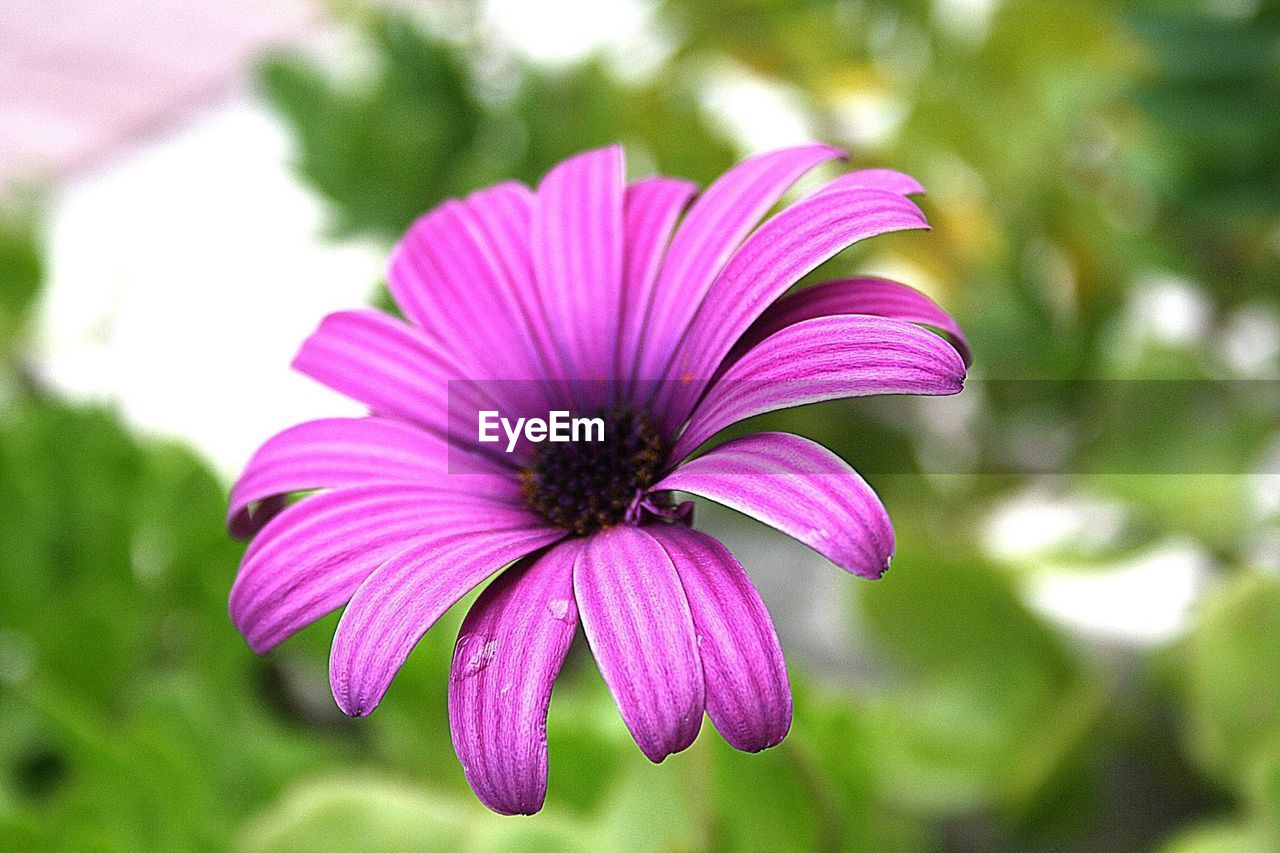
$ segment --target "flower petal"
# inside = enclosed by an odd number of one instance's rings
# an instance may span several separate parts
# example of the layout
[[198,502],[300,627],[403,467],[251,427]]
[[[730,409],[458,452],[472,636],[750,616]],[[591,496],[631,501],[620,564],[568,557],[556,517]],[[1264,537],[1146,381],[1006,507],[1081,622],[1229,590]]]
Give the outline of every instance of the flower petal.
[[689,606],[672,560],[653,537],[637,527],[619,526],[592,534],[574,566],[574,589],[584,631],[603,676],[627,726],[643,753],[654,763],[691,745],[699,730],[704,706],[704,683]]
[[244,539],[260,529],[267,519],[261,511],[250,517],[250,505],[293,492],[378,483],[427,484],[446,490],[485,495],[510,501],[519,500],[519,489],[515,479],[496,464],[490,464],[488,472],[449,474],[447,442],[437,435],[394,420],[372,417],[364,418],[332,418],[306,422],[285,430],[265,442],[252,458],[232,489],[227,520],[233,534]]
[[615,350],[622,296],[624,161],[621,147],[615,145],[583,153],[560,163],[545,176],[538,189],[532,227],[532,259],[537,285],[552,329],[556,330],[566,377],[572,380],[612,379],[615,375]]
[[484,590],[465,618],[455,649],[449,687],[449,714],[454,746],[473,791],[489,808],[501,814],[531,814],[539,811],[545,798],[548,770],[546,723],[552,687],[578,628],[578,615],[573,593],[573,565],[581,549],[582,539],[570,539],[537,556],[529,557],[502,573]]
[[847,189],[808,197],[775,215],[752,234],[725,267],[706,296],[664,374],[668,381],[660,387],[653,410],[662,413],[666,434],[672,434],[692,410],[693,405],[732,346],[769,305],[806,274],[839,251],[860,240],[890,231],[928,227],[925,219],[912,202],[902,196],[875,189]]
[[565,533],[542,525],[513,529],[477,529],[407,548],[378,567],[360,586],[346,608],[335,633],[330,656],[330,683],[336,703],[349,716],[366,716],[376,708],[408,654],[430,627],[457,601],[500,568],[563,537]]
[[[331,313],[304,343],[292,367],[339,392],[369,406],[377,414],[404,419],[448,437],[450,409],[498,407],[492,399],[456,401],[449,394],[460,392],[449,383],[464,377],[464,371],[421,330],[376,310],[356,310]],[[455,383],[464,392],[480,391],[476,382]],[[456,435],[466,435],[459,425]],[[474,432],[475,418],[468,425]]]
[[929,297],[917,290],[901,283],[877,277],[862,277],[829,281],[801,289],[782,298],[765,311],[736,344],[726,361],[731,363],[764,339],[778,331],[799,322],[824,316],[855,314],[879,316],[933,327],[940,331],[962,356],[967,367],[972,361],[970,347],[958,323]]
[[388,286],[402,311],[450,353],[471,379],[542,380],[548,372],[542,345],[547,341],[535,334],[538,326],[530,311],[529,224],[532,197],[527,187],[509,182],[475,193],[463,201],[451,200],[417,220],[394,249],[388,271]]
[[771,432],[743,437],[718,446],[697,459],[686,462],[653,487],[653,491],[676,490],[711,499],[785,532],[850,572],[871,579],[879,578],[887,568],[895,544],[889,518],[877,496],[861,477],[838,456],[815,442],[791,434]]
[[645,321],[654,299],[657,277],[677,219],[696,192],[696,186],[690,182],[666,177],[653,177],[638,181],[628,186],[624,200],[624,229],[625,237],[622,316],[618,346],[619,378],[635,380]]
[[910,175],[890,169],[871,168],[853,171],[833,179],[818,190],[815,194],[854,188],[867,188],[878,189],[902,195],[915,195],[925,193],[924,187]]
[[839,315],[802,321],[782,329],[742,355],[707,391],[672,450],[671,460],[679,462],[720,429],[754,415],[818,401],[879,394],[947,395],[960,392],[967,371],[958,352],[940,337],[909,322],[862,315]]
[[232,620],[255,652],[264,653],[301,628],[343,605],[368,575],[384,561],[408,547],[442,535],[477,530],[539,527],[541,519],[525,508],[421,486],[379,484],[341,489],[306,498],[273,518],[249,545],[231,591],[229,607]]
[[754,752],[779,744],[789,731],[792,717],[792,700],[784,659],[772,622],[761,598],[740,564],[722,544],[703,533],[675,524],[646,527],[664,548],[677,568],[693,617],[705,679],[707,713],[724,739],[737,749]]
[[806,145],[768,152],[743,160],[710,185],[692,206],[677,231],[664,260],[652,303],[645,320],[644,337],[636,379],[661,381],[673,344],[681,339],[715,279],[740,243],[797,179],[821,163],[844,156],[840,150],[823,145]]

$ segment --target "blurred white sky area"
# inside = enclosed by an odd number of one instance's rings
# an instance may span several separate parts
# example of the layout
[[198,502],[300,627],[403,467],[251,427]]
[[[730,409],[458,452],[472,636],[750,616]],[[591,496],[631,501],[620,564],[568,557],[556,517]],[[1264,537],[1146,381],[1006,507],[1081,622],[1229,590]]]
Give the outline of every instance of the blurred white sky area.
[[[74,399],[108,401],[139,429],[193,443],[229,478],[266,436],[301,419],[357,412],[357,406],[291,372],[288,365],[300,342],[325,313],[363,303],[383,271],[383,248],[324,240],[322,205],[291,175],[288,134],[245,85],[252,56],[265,45],[287,43],[324,51],[329,36],[306,0],[171,3],[160,1],[0,0],[0,179],[41,167],[54,179],[49,237],[51,276],[37,326],[36,369],[43,378]],[[1084,529],[1096,536],[1123,522],[1115,508],[1075,496],[1035,489],[1000,509],[984,534],[994,558],[1043,570],[1026,576],[1027,600],[1064,624],[1113,642],[1152,642],[1178,632],[1207,570],[1207,558],[1188,543],[1169,542],[1111,572],[1077,576],[1043,556]],[[490,0],[484,20],[498,37],[523,54],[554,64],[603,48],[623,73],[640,73],[668,49],[641,0]],[[808,139],[813,135],[791,92],[731,66],[706,80],[705,105],[741,139],[744,152]],[[1184,341],[1205,333],[1205,309],[1181,283],[1153,279],[1138,297],[1160,305],[1158,325],[1134,332]],[[995,0],[937,0],[938,18],[963,38],[983,38]],[[896,129],[895,104],[857,101],[849,104],[849,121],[865,130],[868,144]],[[1241,333],[1252,342],[1234,357],[1242,362],[1280,344],[1274,316],[1241,316]],[[816,616],[814,638],[841,620]],[[1138,319],[1154,316],[1145,303],[1133,311]]]
[[290,371],[289,364],[300,342],[327,312],[364,303],[381,273],[382,253],[369,247],[320,241],[322,218],[318,203],[287,171],[288,141],[281,126],[255,102],[241,97],[189,117],[178,131],[141,146],[76,179],[58,198],[50,227],[51,281],[40,318],[37,367],[46,379],[76,397],[113,401],[130,421],[150,431],[191,440],[224,472],[233,472],[266,436],[304,417],[358,412],[357,406]]

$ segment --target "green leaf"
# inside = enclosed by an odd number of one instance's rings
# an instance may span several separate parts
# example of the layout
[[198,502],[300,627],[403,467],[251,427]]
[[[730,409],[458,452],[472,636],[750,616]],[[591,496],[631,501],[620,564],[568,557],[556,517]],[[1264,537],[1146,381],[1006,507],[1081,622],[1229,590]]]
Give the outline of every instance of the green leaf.
[[1160,847],[1160,853],[1267,853],[1275,848],[1267,842],[1267,837],[1254,826],[1244,823],[1224,821],[1197,824],[1179,833]]
[[1073,798],[1063,798],[1063,779],[1088,779],[1078,765],[1104,704],[1104,693],[1093,677],[1078,667],[1053,633],[1019,601],[1008,576],[977,558],[962,559],[939,544],[933,549],[900,528],[902,547],[889,574],[878,583],[858,587],[868,628],[886,653],[906,664],[910,677],[872,699],[866,716],[876,738],[877,759],[895,800],[916,809],[957,812],[992,808],[1017,821],[1034,813],[1041,825],[1061,811],[1080,807]]
[[1243,792],[1249,790],[1252,778],[1280,747],[1280,670],[1275,666],[1280,657],[1280,579],[1247,573],[1224,584],[1207,599],[1186,644],[1186,682],[1191,750],[1205,769],[1221,782]]
[[535,821],[505,818],[489,812],[473,798],[446,795],[418,786],[375,778],[347,778],[304,783],[293,790],[276,806],[250,824],[242,834],[241,849],[249,853],[304,850],[317,851],[380,850],[393,851],[450,850],[589,850],[576,826],[541,817]]
[[526,142],[510,172],[534,185],[556,162],[588,148],[619,142],[627,146],[631,171],[638,175],[655,171],[684,177],[706,184],[733,163],[735,150],[730,141],[709,122],[698,103],[696,91],[683,84],[676,73],[643,85],[621,83],[600,60],[589,60],[562,71],[551,72],[529,69],[509,106],[503,111],[502,121],[512,123]]
[[344,234],[361,233],[386,238],[398,236],[415,218],[450,195],[470,189],[468,169],[482,110],[461,51],[424,34],[402,13],[386,12],[369,14],[364,34],[375,63],[370,78],[339,82],[309,60],[294,56],[277,56],[261,67],[260,78],[267,97],[293,129],[299,150],[297,166],[302,175],[332,204],[337,229]]
[[[0,552],[0,597],[4,610],[0,649],[9,658],[0,677],[0,762],[0,802],[12,802],[16,819],[66,846],[123,849],[222,846],[231,828],[256,801],[273,794],[293,774],[331,762],[342,749],[330,730],[316,724],[290,731],[287,706],[262,690],[263,666],[246,648],[226,617],[226,594],[243,546],[229,539],[223,526],[225,488],[196,457],[176,446],[133,438],[110,412],[96,408],[78,409],[36,397],[26,398],[0,416],[0,524],[6,545]],[[332,720],[342,719],[330,702],[324,707]]]
[[44,278],[44,266],[40,233],[38,225],[39,213],[36,204],[29,199],[20,197],[0,202],[0,351],[8,356],[17,343],[28,312]]

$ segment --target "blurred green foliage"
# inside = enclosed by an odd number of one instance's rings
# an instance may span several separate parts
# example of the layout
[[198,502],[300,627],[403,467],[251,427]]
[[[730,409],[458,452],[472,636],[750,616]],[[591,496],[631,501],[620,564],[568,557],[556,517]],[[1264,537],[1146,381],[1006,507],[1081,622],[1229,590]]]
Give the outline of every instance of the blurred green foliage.
[[[590,145],[621,140],[638,175],[655,169],[707,182],[746,147],[712,110],[705,90],[729,68],[790,92],[816,136],[850,147],[855,164],[905,168],[924,181],[933,233],[875,240],[824,266],[823,276],[868,268],[901,269],[958,315],[978,354],[966,414],[940,407],[846,402],[771,416],[754,423],[818,437],[854,463],[873,474],[898,529],[899,552],[885,581],[848,584],[849,657],[869,664],[861,678],[791,656],[797,719],[786,743],[757,757],[733,752],[708,730],[692,749],[654,768],[633,747],[585,650],[572,652],[551,708],[551,788],[545,812],[530,820],[496,818],[472,799],[450,747],[444,693],[457,611],[427,636],[375,716],[352,724],[333,707],[324,673],[331,618],[261,660],[248,652],[224,613],[239,548],[222,531],[225,485],[188,449],[133,435],[110,411],[63,402],[30,375],[24,326],[43,271],[35,219],[25,206],[0,210],[0,395],[0,849],[663,849],[1260,851],[1280,848],[1280,581],[1258,544],[1279,534],[1250,477],[1276,433],[1275,409],[1237,393],[1224,410],[1193,418],[1176,395],[1126,417],[1058,382],[1042,393],[1001,395],[981,378],[1254,380],[1280,368],[1242,369],[1220,345],[1243,311],[1279,324],[1280,12],[1274,4],[1077,0],[996,3],[989,19],[926,0],[663,0],[653,14],[671,49],[644,74],[603,53],[551,67],[512,54],[466,11],[443,33],[405,11],[346,5],[339,18],[356,34],[366,61],[351,71],[292,54],[263,63],[262,91],[294,133],[298,174],[327,201],[334,234],[392,241],[413,218],[442,200],[508,177],[533,182],[556,160]],[[1192,548],[1211,568],[1187,631],[1155,646],[1109,642],[1074,633],[1028,605],[1027,584],[1049,569],[1101,575],[1167,542]],[[1119,532],[1092,545],[1086,536],[1020,561],[994,553],[982,536],[995,511],[1030,488],[1112,501],[1123,509]],[[1190,335],[1162,335],[1159,294],[1172,288],[1207,305],[1203,326]],[[1150,475],[1168,459],[1193,455],[1214,475]],[[1060,476],[1037,477],[1020,458],[1027,448],[1048,454]],[[942,456],[1001,474],[927,474]],[[867,104],[883,126],[868,134]]]
[[28,311],[38,292],[44,271],[36,202],[24,193],[13,199],[0,199],[0,342],[7,363],[16,357]]
[[[1156,165],[1152,183],[1163,210],[1161,226],[1184,247],[1185,262],[1192,270],[1214,282],[1224,300],[1241,301],[1254,296],[1275,301],[1280,260],[1264,247],[1274,240],[1275,219],[1280,212],[1280,111],[1267,107],[1280,101],[1280,74],[1277,70],[1276,45],[1280,35],[1280,6],[1261,2],[1255,14],[1231,16],[1190,15],[1162,16],[1145,9],[1132,16],[1133,27],[1149,47],[1153,71],[1136,90],[1136,100],[1153,126],[1131,155],[1136,169],[1147,163]],[[1161,144],[1170,137],[1178,140],[1176,147]]]
[[707,182],[735,156],[731,142],[698,111],[693,90],[671,78],[627,86],[598,58],[562,70],[520,64],[511,74],[515,81],[506,92],[483,80],[468,61],[468,50],[430,36],[403,14],[356,13],[373,54],[371,76],[346,81],[302,57],[278,57],[263,64],[261,77],[265,94],[296,132],[301,175],[331,202],[335,228],[342,234],[362,233],[385,239],[397,237],[416,217],[441,200],[511,178],[533,183],[555,163],[582,149],[618,141],[628,143],[630,155]]
[[263,89],[295,130],[307,179],[333,202],[341,232],[380,231],[388,227],[402,228],[421,212],[421,198],[436,198],[466,190],[469,153],[481,121],[482,107],[462,59],[452,51],[422,35],[402,20],[377,17],[370,23],[369,38],[382,57],[378,72],[372,79],[343,87],[330,81],[321,70],[301,61],[270,60],[262,68]]

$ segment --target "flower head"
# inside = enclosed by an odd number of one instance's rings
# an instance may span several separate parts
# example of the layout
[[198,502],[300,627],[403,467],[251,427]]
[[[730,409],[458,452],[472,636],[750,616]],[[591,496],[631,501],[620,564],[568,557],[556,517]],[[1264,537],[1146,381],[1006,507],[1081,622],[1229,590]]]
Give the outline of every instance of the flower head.
[[[691,504],[675,504],[675,491],[714,500],[785,532],[857,576],[879,578],[894,548],[889,518],[874,492],[846,462],[810,440],[784,433],[751,434],[691,456],[721,429],[752,415],[820,400],[872,394],[950,394],[961,390],[969,351],[958,325],[928,298],[904,285],[875,277],[833,281],[783,295],[804,275],[851,243],[888,231],[928,227],[908,195],[922,191],[910,177],[883,169],[848,173],[759,222],[799,177],[840,152],[816,144],[763,154],[740,163],[696,197],[692,184],[663,176],[626,183],[621,148],[592,150],[557,165],[534,190],[508,182],[444,204],[415,223],[394,251],[387,280],[406,321],[370,310],[334,313],[305,341],[294,367],[369,407],[369,417],[305,422],[266,441],[235,485],[228,515],[233,533],[253,537],[230,595],[231,618],[255,651],[265,652],[307,624],[345,605],[331,648],[330,678],[337,705],[353,717],[372,713],[416,642],[452,604],[492,577],[464,620],[454,654],[448,704],[454,743],[471,785],[484,804],[501,813],[533,813],[543,804],[547,778],[546,722],[552,685],[580,624],[626,725],[644,754],[656,762],[691,745],[705,713],[732,746],[754,752],[781,742],[791,723],[791,690],[773,624],[745,571],[722,544],[691,527]],[[585,433],[554,441],[555,411],[581,415]],[[488,416],[500,420],[506,433],[493,440],[476,427]],[[318,491],[290,504],[290,493]]]

